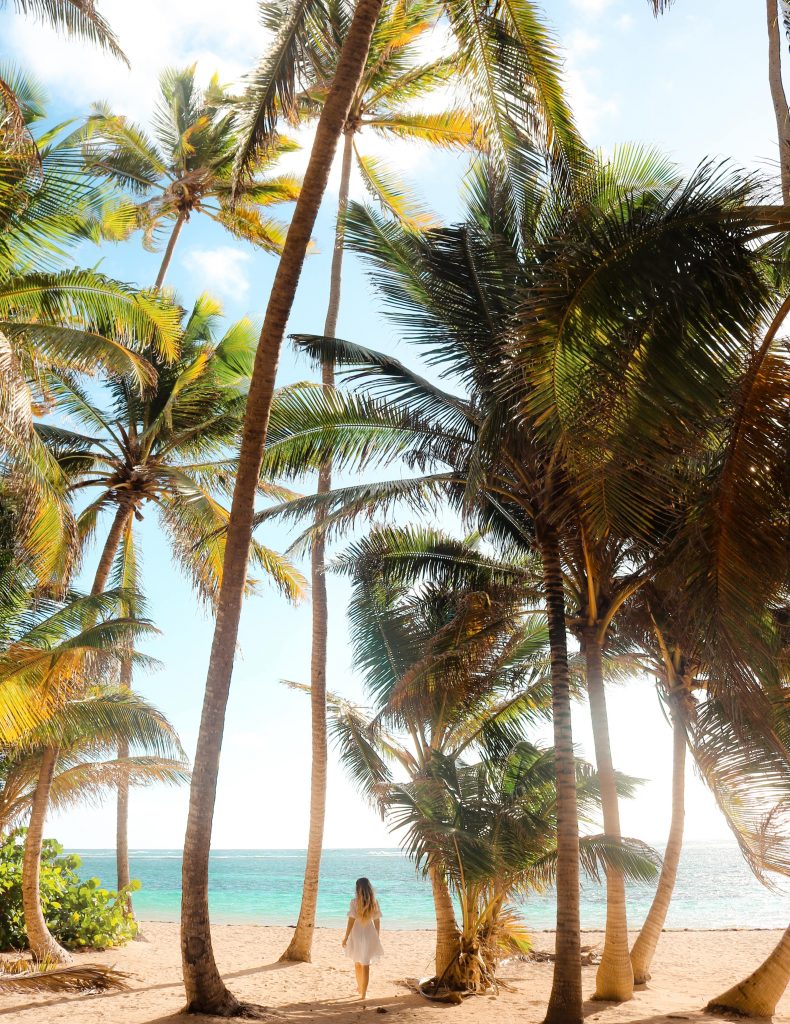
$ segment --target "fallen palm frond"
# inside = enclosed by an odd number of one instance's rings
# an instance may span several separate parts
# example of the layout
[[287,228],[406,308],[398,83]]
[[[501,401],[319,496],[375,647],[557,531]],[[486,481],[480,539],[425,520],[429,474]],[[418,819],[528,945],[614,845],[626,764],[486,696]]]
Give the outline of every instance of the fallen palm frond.
[[24,959],[14,962],[0,963],[0,992],[20,990],[30,991],[61,992],[98,992],[114,990],[128,990],[130,986],[126,982],[128,974],[107,966],[92,964],[52,967],[46,962],[37,964],[29,960]]

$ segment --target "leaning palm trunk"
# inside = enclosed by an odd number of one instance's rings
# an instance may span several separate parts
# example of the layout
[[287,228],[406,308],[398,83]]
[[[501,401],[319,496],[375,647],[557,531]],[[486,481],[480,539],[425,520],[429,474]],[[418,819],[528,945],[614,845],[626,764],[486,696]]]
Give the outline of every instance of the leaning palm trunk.
[[744,980],[708,1003],[707,1010],[731,1013],[751,1017],[771,1017],[790,980],[790,927],[788,927],[777,946],[759,968]]
[[317,214],[326,186],[337,146],[366,61],[382,0],[358,0],[334,79],[317,128],[315,141],[270,295],[249,390],[240,455],[228,529],[217,613],[192,779],[183,864],[181,946],[187,1002],[190,1011],[229,1015],[244,1011],[223,983],[213,957],[208,910],[208,862],[222,737],[245,583],[255,500],[281,345]]
[[641,930],[631,952],[635,984],[644,984],[651,978],[650,967],[668,911],[673,893],[682,848],[684,825],[685,768],[687,740],[682,711],[675,702],[683,691],[674,691],[670,696],[670,713],[673,725],[673,752],[672,809],[669,835],[655,896]]
[[564,595],[558,538],[550,529],[541,540],[541,550],[550,648],[552,692],[553,727],[557,797],[557,863],[556,882],[557,904],[556,955],[552,987],[545,1024],[583,1024],[581,969],[579,865],[579,845],[575,758],[573,746]]
[[[602,665],[602,648],[598,629],[594,627],[587,632],[585,639],[586,677],[600,789],[605,833],[609,838],[619,842],[621,838],[621,830],[616,782],[612,759]],[[606,872],[607,894],[607,910],[604,947],[596,978],[596,988],[593,998],[597,1000],[625,1001],[633,997],[634,976],[629,951],[625,889],[623,872],[608,866]]]
[[[312,614],[311,693],[312,766],[311,773],[310,821],[302,899],[296,929],[281,961],[310,962],[317,907],[325,815],[327,774],[327,733],[326,710],[328,609],[325,569],[325,538],[319,531],[312,545],[311,564]],[[344,144],[337,219],[331,269],[329,301],[323,335],[335,338],[340,306],[346,211],[348,200],[353,150],[351,133],[346,130]],[[320,467],[317,494],[326,494],[331,488],[331,460],[326,460]],[[322,364],[322,385],[329,388],[334,387],[334,366],[330,361]],[[316,518],[316,526],[320,526],[323,516],[320,512]]]
[[72,958],[50,933],[43,914],[40,897],[40,862],[43,839],[43,831],[58,752],[58,748],[47,748],[43,756],[33,800],[23,854],[22,881],[23,909],[29,946],[36,959],[67,964]]
[[782,80],[781,57],[781,31],[779,21],[777,0],[766,0],[767,12],[768,46],[768,67],[769,85],[776,120],[783,201],[790,204],[790,112]]

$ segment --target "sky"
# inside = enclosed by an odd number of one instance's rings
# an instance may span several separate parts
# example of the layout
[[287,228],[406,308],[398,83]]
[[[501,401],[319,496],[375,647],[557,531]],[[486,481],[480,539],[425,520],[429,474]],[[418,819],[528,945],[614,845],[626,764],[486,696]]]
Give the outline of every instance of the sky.
[[[653,144],[690,171],[701,159],[728,159],[740,166],[771,171],[776,165],[775,129],[766,76],[765,7],[756,0],[679,0],[665,17],[654,20],[648,0],[553,0],[542,7],[563,48],[568,95],[582,133],[591,145],[610,151],[623,141]],[[310,603],[292,609],[271,588],[246,601],[226,722],[213,840],[214,848],[303,848],[307,839],[310,759],[309,698],[285,688],[281,680],[309,680]],[[88,46],[59,38],[39,24],[16,15],[11,4],[0,11],[0,61],[32,72],[45,84],[53,119],[82,118],[96,99],[145,124],[150,118],[161,68],[196,63],[201,80],[218,70],[221,81],[237,84],[266,48],[267,35],[257,22],[257,0],[168,0],[102,0],[96,5],[114,28],[132,64],[131,70]],[[170,717],[190,755],[194,751],[213,624],[171,562],[151,512],[140,526],[149,614],[161,632],[145,649],[161,663],[160,670],[135,678],[135,686]],[[615,767],[645,780],[638,800],[623,804],[624,834],[659,843],[667,833],[670,810],[671,735],[650,679],[636,679],[607,691]],[[187,307],[203,289],[221,299],[229,323],[246,315],[262,318],[276,263],[196,216],[185,226],[167,279]],[[338,335],[415,360],[384,316],[358,260],[346,258]],[[387,156],[417,186],[428,205],[447,222],[457,217],[465,160],[414,145],[387,148]],[[395,842],[373,810],[362,802],[331,756],[325,845],[330,848],[392,846]],[[288,331],[321,332],[326,304],[338,174],[336,167],[315,229],[316,251],[307,261]],[[182,845],[189,792],[157,788],[132,793],[130,828],[131,848],[178,848]],[[363,700],[362,682],[352,665],[345,620],[346,588],[330,578],[329,687],[351,698]],[[112,847],[115,833],[113,806],[81,808],[52,816],[46,830],[71,848]],[[137,237],[121,245],[83,251],[78,259],[120,279],[143,285],[153,282],[161,256],[144,252]],[[706,789],[689,768],[686,835],[693,840],[726,838],[728,832]],[[313,371],[286,346],[281,362],[280,383],[310,378]],[[581,754],[593,758],[587,707],[574,710],[574,735]],[[272,528],[262,537],[269,546],[285,548],[289,537]],[[381,156],[382,142],[361,137],[363,151]],[[438,29],[427,48],[438,53],[446,41]],[[289,157],[289,170],[304,167],[305,152]],[[361,181],[352,181],[352,197],[364,198]],[[83,584],[90,579],[96,552],[87,562]],[[303,131],[298,138],[308,148],[312,133]]]

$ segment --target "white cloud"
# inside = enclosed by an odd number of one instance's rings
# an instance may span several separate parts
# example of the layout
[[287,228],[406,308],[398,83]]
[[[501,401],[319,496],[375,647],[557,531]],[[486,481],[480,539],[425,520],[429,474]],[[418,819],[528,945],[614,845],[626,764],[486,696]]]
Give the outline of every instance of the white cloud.
[[258,22],[255,4],[247,0],[223,0],[221,18],[217,18],[216,7],[199,0],[168,0],[167,4],[152,0],[103,0],[101,11],[111,25],[131,63],[131,69],[87,43],[72,39],[66,42],[53,31],[32,18],[17,16],[8,18],[10,42],[16,58],[23,66],[29,68],[53,90],[68,96],[72,103],[86,105],[93,100],[107,99],[115,109],[139,120],[147,121],[157,92],[157,78],[162,67],[198,62],[205,80],[216,70],[224,82],[236,84],[265,48],[269,36]]
[[628,31],[635,25],[635,19],[630,13],[624,13],[615,22],[617,28],[621,31]]
[[250,281],[243,268],[252,260],[251,252],[230,246],[219,246],[211,249],[196,249],[188,250],[183,258],[184,267],[196,273],[197,277],[194,283],[199,291],[203,290],[237,297],[246,293],[250,286]]
[[590,53],[596,51],[600,48],[601,42],[600,37],[593,35],[582,29],[578,29],[571,32],[567,37],[565,44],[566,50],[570,57]]
[[572,6],[586,15],[594,17],[598,16],[613,4],[617,0],[572,0]]

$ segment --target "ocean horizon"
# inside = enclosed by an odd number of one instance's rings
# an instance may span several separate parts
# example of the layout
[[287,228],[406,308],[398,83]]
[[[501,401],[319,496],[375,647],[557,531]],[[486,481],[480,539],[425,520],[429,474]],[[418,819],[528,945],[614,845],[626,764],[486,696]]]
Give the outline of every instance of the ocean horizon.
[[[666,928],[684,930],[769,928],[786,928],[790,915],[788,892],[775,893],[762,886],[748,869],[736,844],[722,839],[716,841],[689,841],[684,848]],[[305,860],[304,849],[215,849],[210,856],[210,910],[213,923],[294,925],[298,914]],[[435,926],[430,886],[398,848],[324,849],[317,919],[318,927],[342,927],[357,876],[368,875],[376,887],[387,927],[394,929],[426,929]],[[130,858],[131,877],[142,883],[134,897],[135,909],[140,920],[178,921],[181,889],[181,850],[131,849]],[[552,930],[556,921],[553,889],[531,894],[519,904],[526,925],[534,931]],[[605,885],[584,878],[581,896],[581,918],[584,931],[603,928],[606,915]],[[111,849],[71,849],[82,857],[81,877],[97,877],[109,889],[115,886],[115,852]],[[627,884],[629,926],[639,928],[653,899],[654,884]]]

